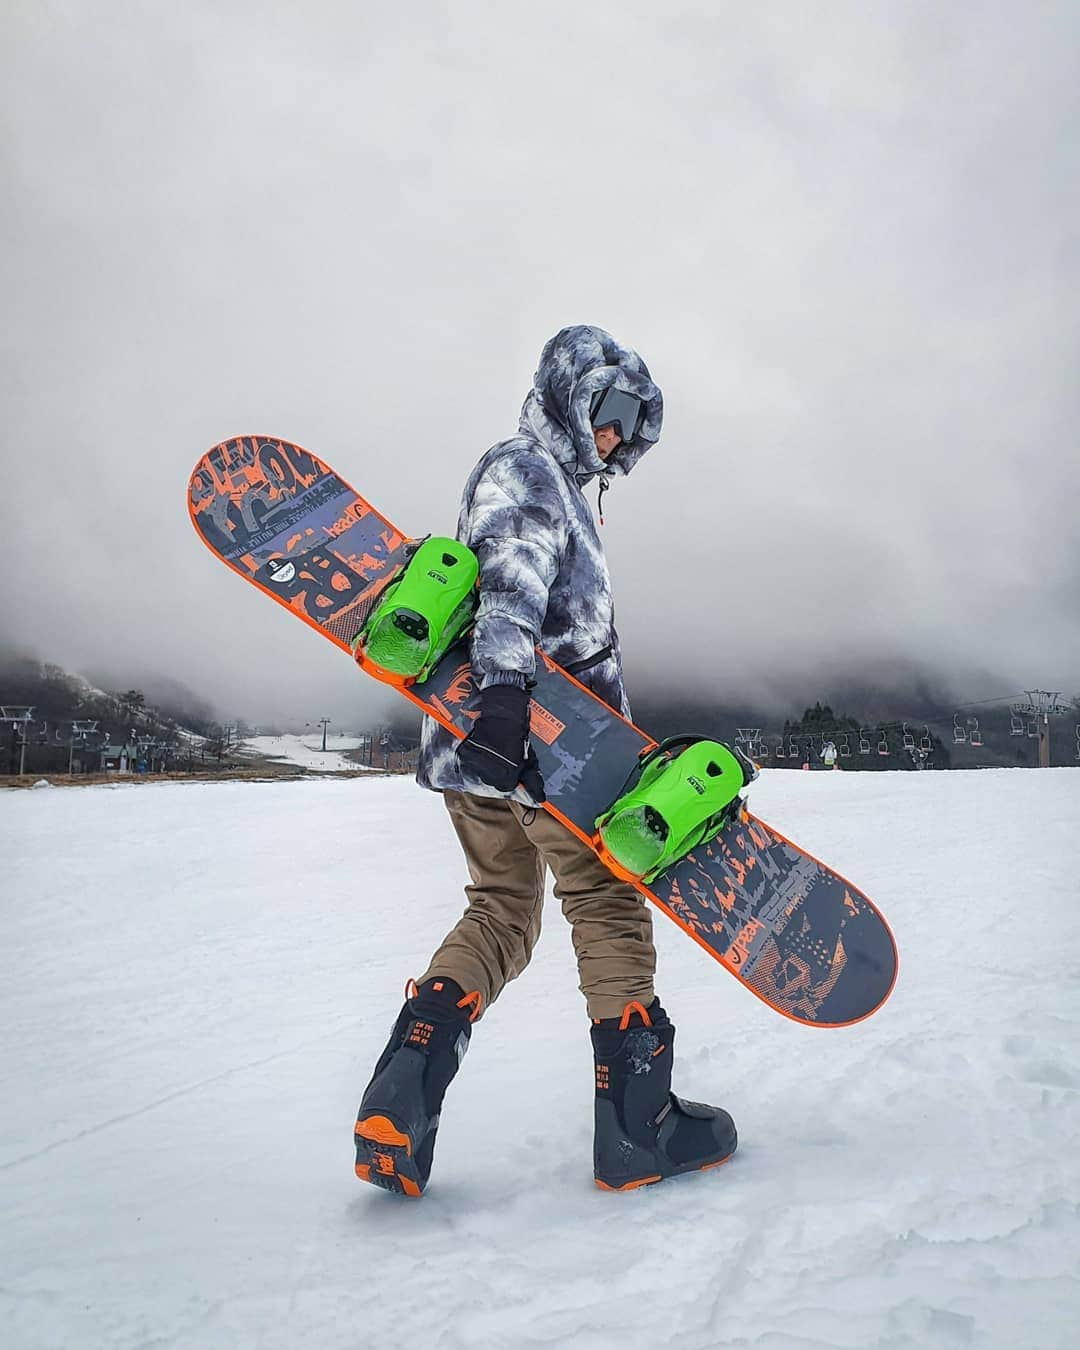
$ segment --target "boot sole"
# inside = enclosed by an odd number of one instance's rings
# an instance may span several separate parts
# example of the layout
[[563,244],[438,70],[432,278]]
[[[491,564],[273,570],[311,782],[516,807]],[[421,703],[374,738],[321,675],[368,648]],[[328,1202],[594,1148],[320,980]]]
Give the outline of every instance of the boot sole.
[[666,1179],[689,1174],[696,1171],[704,1171],[719,1168],[732,1159],[734,1152],[719,1159],[696,1166],[689,1166],[666,1173],[647,1176],[616,1185],[607,1183],[598,1177],[594,1177],[594,1185],[601,1190],[613,1193],[631,1191],[646,1186],[653,1185]]
[[416,1166],[414,1143],[406,1126],[385,1113],[361,1114],[356,1123],[354,1134],[356,1149],[355,1173],[359,1179],[391,1192],[418,1199],[422,1194],[424,1185]]

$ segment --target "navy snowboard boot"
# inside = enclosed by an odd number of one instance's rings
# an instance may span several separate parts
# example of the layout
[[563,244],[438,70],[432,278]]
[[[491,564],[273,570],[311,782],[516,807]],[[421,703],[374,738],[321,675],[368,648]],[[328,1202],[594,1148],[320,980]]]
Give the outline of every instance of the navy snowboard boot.
[[356,1175],[363,1180],[400,1194],[418,1197],[427,1185],[444,1092],[457,1071],[469,1043],[472,1022],[480,1012],[480,994],[467,994],[452,980],[439,978],[426,981],[418,987],[410,981],[412,996],[407,998],[364,1094],[355,1127]]
[[647,1009],[635,1001],[627,1004],[621,1017],[595,1021],[590,1029],[596,1066],[594,1176],[597,1187],[607,1190],[630,1190],[678,1174],[716,1166],[727,1160],[737,1148],[737,1133],[730,1115],[720,1108],[685,1101],[670,1091],[674,1029],[657,998]]

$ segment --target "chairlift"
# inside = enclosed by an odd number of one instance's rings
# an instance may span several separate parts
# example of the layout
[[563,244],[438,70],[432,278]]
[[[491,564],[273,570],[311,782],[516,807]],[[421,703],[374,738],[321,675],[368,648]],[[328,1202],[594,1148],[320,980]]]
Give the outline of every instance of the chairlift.
[[1026,733],[1028,738],[1037,738],[1039,733],[1038,734],[1037,718],[1033,718],[1028,721]]
[[798,743],[794,738],[790,738],[788,745],[788,757],[794,759],[799,759],[800,753]]
[[839,755],[843,758],[850,757],[852,753],[848,734],[843,732],[839,747]]
[[902,737],[904,751],[911,751],[915,749],[915,740],[913,734],[908,731],[906,723],[904,723]]
[[934,748],[933,741],[928,725],[924,725],[924,733],[919,742],[920,749],[928,753],[932,753]]
[[970,743],[973,748],[978,748],[982,746],[983,742],[977,718],[973,717],[968,719],[968,726],[970,729]]
[[776,755],[777,759],[786,759],[786,753],[782,736],[776,748]]
[[877,751],[879,755],[886,756],[890,755],[890,750],[887,733],[883,731],[877,747]]
[[957,711],[954,715],[953,737],[954,744],[962,744],[966,743],[968,738],[965,726],[961,724],[959,713]]
[[1077,723],[1075,729],[1076,739],[1077,743],[1076,752],[1076,758],[1080,761],[1080,723]]
[[1025,729],[1023,719],[1016,711],[1010,712],[1010,735],[1017,736],[1021,736],[1025,734]]
[[868,733],[860,730],[859,737],[859,751],[860,755],[867,755],[871,753],[871,746]]

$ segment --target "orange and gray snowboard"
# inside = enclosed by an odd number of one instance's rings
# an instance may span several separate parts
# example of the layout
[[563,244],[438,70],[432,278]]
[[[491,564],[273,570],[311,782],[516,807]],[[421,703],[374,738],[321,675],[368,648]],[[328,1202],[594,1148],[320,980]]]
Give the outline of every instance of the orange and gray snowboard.
[[[746,813],[640,891],[754,994],[782,1014],[811,1026],[843,1026],[860,1020],[878,1009],[892,990],[898,965],[895,943],[883,916],[860,890],[759,819]],[[322,461],[294,444],[273,437],[249,436],[222,442],[201,457],[189,480],[189,511],[196,529],[209,549],[231,568],[345,652],[385,588],[408,556],[410,540]],[[536,688],[532,691],[531,732],[549,799],[544,807],[592,848],[595,818],[616,798],[639,753],[656,742],[624,719],[537,649]],[[478,709],[466,641],[449,650],[427,680],[398,692],[461,738],[468,732]],[[379,1140],[372,1140],[373,1166],[379,1167]]]

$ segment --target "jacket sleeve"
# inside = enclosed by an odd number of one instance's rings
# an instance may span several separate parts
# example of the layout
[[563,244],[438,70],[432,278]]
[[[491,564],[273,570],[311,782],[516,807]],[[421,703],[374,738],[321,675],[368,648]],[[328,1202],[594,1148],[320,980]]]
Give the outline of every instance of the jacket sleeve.
[[494,684],[526,685],[535,672],[535,646],[539,643],[551,588],[565,550],[566,515],[555,474],[561,471],[534,451],[524,451],[495,458],[476,481],[468,511],[465,541],[479,558],[479,604],[471,645],[472,666],[481,688]]

